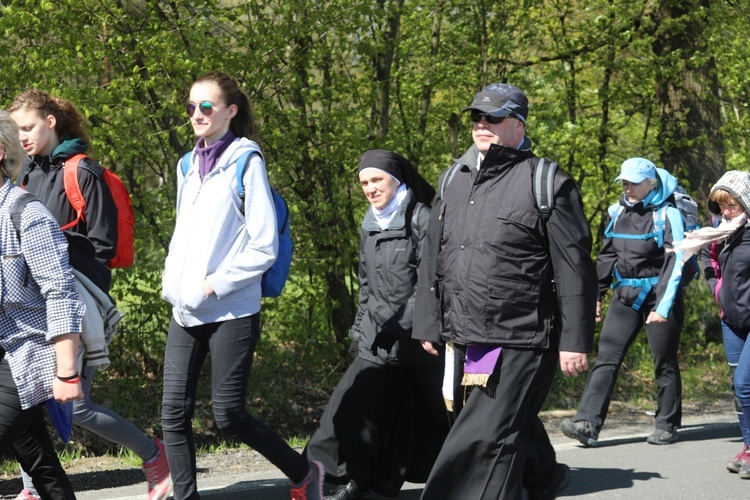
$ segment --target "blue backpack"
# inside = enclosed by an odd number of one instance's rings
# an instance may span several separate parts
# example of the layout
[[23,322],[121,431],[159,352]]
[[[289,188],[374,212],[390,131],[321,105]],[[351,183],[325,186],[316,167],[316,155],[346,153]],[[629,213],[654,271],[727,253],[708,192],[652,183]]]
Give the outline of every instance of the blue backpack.
[[[615,233],[614,228],[619,217],[624,211],[624,207],[618,202],[609,207],[610,220],[604,232],[605,238],[616,238],[640,240],[648,240],[653,238],[656,242],[658,247],[662,248],[664,244],[664,234],[667,217],[666,211],[668,207],[673,206],[678,210],[682,219],[685,233],[695,230],[699,227],[697,215],[699,206],[683,187],[678,186],[673,194],[674,203],[667,201],[658,206],[653,208],[653,229],[650,233],[637,235],[633,234]],[[612,289],[622,286],[630,286],[642,289],[632,308],[637,311],[650,291],[658,282],[659,276],[644,278],[623,278],[615,267],[612,271],[616,281],[611,285]],[[700,275],[700,267],[696,256],[692,256],[683,266],[681,286],[686,286],[694,279],[698,279]]]
[[[287,204],[283,197],[271,188],[272,196],[278,224],[278,249],[277,258],[269,269],[264,273],[261,283],[262,296],[272,298],[279,297],[283,290],[289,275],[293,251],[293,244],[290,227],[289,212]],[[243,178],[253,154],[260,154],[260,151],[247,151],[236,161],[237,165],[243,165],[243,168],[236,168],[236,179],[240,201],[241,212],[244,210],[245,189],[243,183]],[[180,163],[183,177],[187,175],[190,166],[192,150],[183,156]]]

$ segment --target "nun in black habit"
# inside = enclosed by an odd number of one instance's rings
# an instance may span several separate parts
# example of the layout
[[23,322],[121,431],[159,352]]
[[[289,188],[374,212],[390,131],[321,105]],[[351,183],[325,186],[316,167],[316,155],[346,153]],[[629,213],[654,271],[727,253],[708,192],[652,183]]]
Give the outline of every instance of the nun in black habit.
[[324,464],[327,482],[342,485],[328,500],[370,499],[372,491],[385,496],[397,496],[404,482],[425,482],[449,428],[441,391],[444,358],[428,355],[411,335],[417,273],[430,215],[429,204],[436,193],[403,156],[387,150],[368,150],[360,157],[358,173],[360,185],[370,204],[361,226],[359,273],[359,307],[350,334],[354,360],[335,389],[320,422],[305,451],[309,460],[317,460]]

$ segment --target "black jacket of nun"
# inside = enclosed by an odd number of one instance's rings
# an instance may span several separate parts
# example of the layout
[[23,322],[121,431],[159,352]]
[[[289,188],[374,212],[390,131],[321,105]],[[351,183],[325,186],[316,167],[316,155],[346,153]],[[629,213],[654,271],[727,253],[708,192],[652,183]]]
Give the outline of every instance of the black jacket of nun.
[[[360,171],[366,168],[377,168],[386,172],[407,185],[407,194],[386,229],[381,229],[371,208],[366,211],[361,228],[359,267],[359,305],[350,336],[359,342],[358,356],[376,363],[415,364],[428,364],[440,361],[437,357],[427,354],[416,341],[411,339],[417,274],[430,216],[429,203],[434,195],[434,190],[404,158],[397,154],[386,150],[371,150],[364,153],[360,159]],[[397,339],[390,352],[379,348],[375,356],[371,349],[376,336],[382,331]]]

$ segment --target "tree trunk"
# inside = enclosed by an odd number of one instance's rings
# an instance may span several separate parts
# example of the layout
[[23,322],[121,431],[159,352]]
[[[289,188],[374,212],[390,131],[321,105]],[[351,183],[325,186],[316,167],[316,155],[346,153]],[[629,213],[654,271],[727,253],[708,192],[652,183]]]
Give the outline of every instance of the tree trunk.
[[394,59],[394,55],[398,39],[401,19],[401,10],[404,0],[396,0],[388,7],[385,1],[381,0],[379,4],[381,9],[387,9],[388,14],[383,31],[383,42],[379,45],[383,48],[377,52],[372,60],[375,74],[375,89],[372,113],[372,128],[374,138],[383,140],[388,136],[390,109],[391,74]]
[[692,193],[702,200],[706,199],[711,185],[719,178],[726,169],[724,144],[720,128],[721,120],[718,96],[718,83],[715,60],[707,54],[707,20],[705,16],[710,6],[710,0],[669,0],[660,2],[653,15],[654,24],[656,31],[653,46],[659,69],[656,85],[656,92],[660,121],[659,141],[662,148],[661,162],[665,168],[688,182]]

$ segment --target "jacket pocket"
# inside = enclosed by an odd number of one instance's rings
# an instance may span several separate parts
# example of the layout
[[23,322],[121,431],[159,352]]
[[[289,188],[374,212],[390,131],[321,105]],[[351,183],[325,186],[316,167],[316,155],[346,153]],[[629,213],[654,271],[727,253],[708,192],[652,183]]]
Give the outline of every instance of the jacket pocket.
[[502,206],[495,211],[494,234],[490,240],[494,245],[498,245],[500,249],[521,245],[528,251],[528,241],[534,241],[538,243],[543,243],[543,235],[539,226],[540,221],[538,213],[519,208]]
[[539,303],[541,290],[539,285],[520,281],[496,277],[488,277],[488,294],[489,300],[486,301],[484,314],[486,332],[489,339],[506,340],[518,340],[532,337],[540,330],[539,319]]

